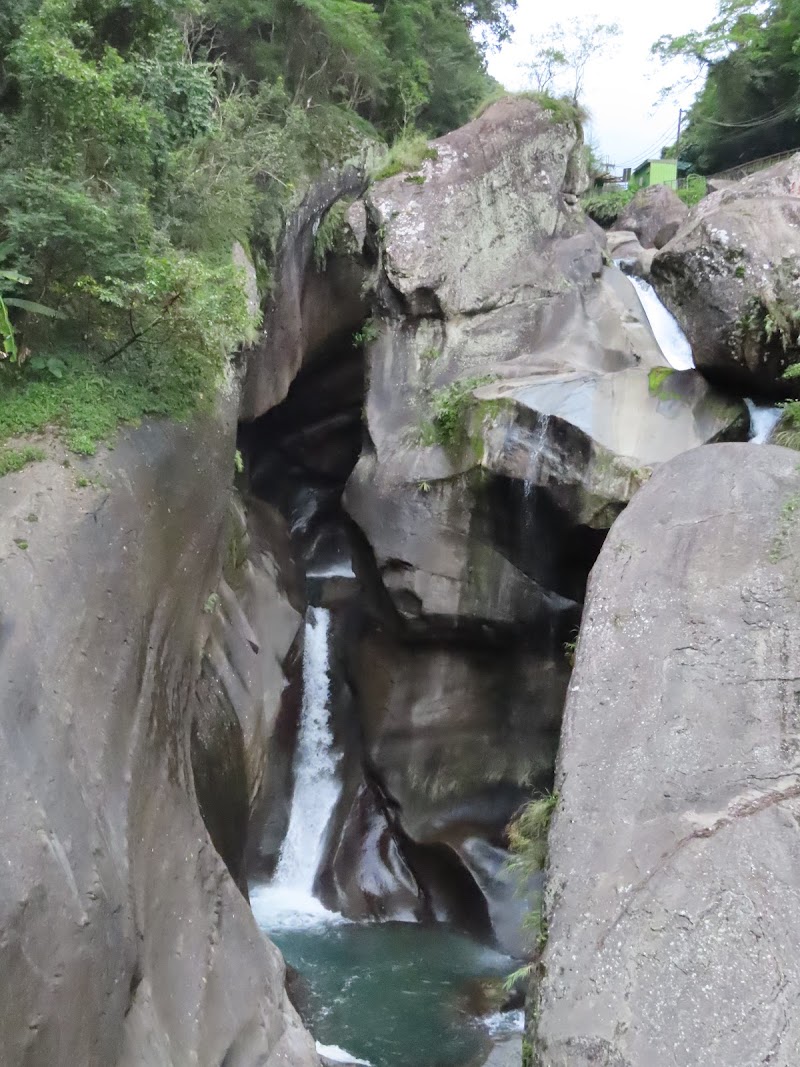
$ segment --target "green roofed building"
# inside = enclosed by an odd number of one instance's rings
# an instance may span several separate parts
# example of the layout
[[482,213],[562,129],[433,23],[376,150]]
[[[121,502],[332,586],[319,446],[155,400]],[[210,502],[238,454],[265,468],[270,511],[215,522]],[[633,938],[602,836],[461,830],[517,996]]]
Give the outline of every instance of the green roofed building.
[[692,166],[688,163],[680,162],[674,159],[651,159],[642,163],[634,170],[629,182],[630,188],[641,188],[649,186],[662,184],[667,185],[674,189],[686,183],[683,181],[679,182],[679,178],[685,180]]

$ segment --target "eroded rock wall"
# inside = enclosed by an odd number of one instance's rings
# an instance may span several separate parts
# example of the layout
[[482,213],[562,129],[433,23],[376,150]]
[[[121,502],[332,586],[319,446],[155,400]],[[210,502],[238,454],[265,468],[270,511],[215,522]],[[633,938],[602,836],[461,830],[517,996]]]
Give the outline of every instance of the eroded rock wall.
[[796,453],[774,447],[724,444],[691,451],[660,467],[613,527],[593,572],[565,714],[556,786],[560,799],[551,829],[546,913],[548,936],[535,1019],[535,1063],[543,1067],[586,1067],[592,1065],[749,1067],[756,1063],[795,1064],[800,1056],[800,1027],[793,1007],[800,990],[796,916],[800,901],[800,797],[798,721],[800,635],[800,479]]
[[225,416],[186,428],[154,423],[122,435],[114,451],[88,465],[93,484],[78,489],[75,468],[55,458],[0,480],[0,779],[3,788],[0,883],[0,1044],[4,1063],[34,1066],[70,1063],[91,1067],[202,1064],[316,1064],[313,1044],[284,997],[282,959],[257,930],[247,904],[215,850],[199,812],[190,760],[190,737],[207,599],[218,585],[233,463],[232,409]]

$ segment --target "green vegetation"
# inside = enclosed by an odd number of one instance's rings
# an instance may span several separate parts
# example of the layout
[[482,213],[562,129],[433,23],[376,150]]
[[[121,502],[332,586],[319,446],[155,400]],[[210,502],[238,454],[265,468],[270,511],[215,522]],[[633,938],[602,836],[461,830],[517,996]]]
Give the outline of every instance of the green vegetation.
[[550,114],[555,123],[584,123],[588,117],[588,113],[584,107],[567,96],[556,96],[547,91],[528,90],[512,93],[501,88],[497,88],[484,98],[473,113],[473,118],[478,118],[495,103],[505,98],[520,98],[534,101]]
[[65,356],[62,376],[56,380],[47,373],[30,372],[9,377],[0,391],[0,441],[49,429],[59,433],[72,451],[86,455],[94,454],[99,442],[112,442],[119,423],[136,423],[145,415],[166,416],[182,419],[212,398],[202,394],[204,384],[192,359],[187,369],[178,365],[167,368],[139,353],[135,354],[129,350],[114,363],[104,368],[93,360],[76,356]]
[[380,329],[376,320],[372,318],[366,320],[360,330],[353,335],[353,343],[357,346],[365,346],[374,342],[380,335]]
[[0,477],[19,471],[29,464],[43,460],[45,455],[42,449],[31,446],[25,446],[21,448],[0,448]]
[[[613,227],[638,190],[634,187],[624,188],[610,188],[591,193],[582,198],[582,205],[586,214],[605,229]],[[692,207],[707,194],[707,184],[704,177],[692,173],[687,180],[686,185],[677,190],[677,195],[687,206]]]
[[[509,863],[509,869],[517,874],[522,887],[526,886],[531,876],[546,868],[548,853],[548,836],[551,820],[559,801],[558,793],[547,793],[527,803],[521,812],[509,825],[507,830],[512,858]],[[548,932],[547,919],[540,907],[526,914],[524,927],[533,934],[534,959],[508,976],[504,985],[509,991],[521,981],[526,980],[534,973],[538,960],[547,944]]]
[[420,443],[424,445],[438,444],[444,447],[453,447],[461,443],[465,435],[467,414],[475,401],[473,394],[474,390],[492,380],[487,376],[475,376],[456,381],[435,391],[431,398],[431,419],[423,425],[420,435]]
[[[68,447],[88,454],[120,424],[153,414],[183,419],[211,402],[229,356],[254,330],[239,272],[231,262],[231,243],[237,238],[253,258],[262,287],[267,287],[286,215],[318,172],[359,152],[367,141],[398,141],[389,160],[405,168],[411,148],[464,122],[490,85],[481,41],[508,36],[507,4],[495,0],[281,0],[62,0],[7,0],[0,13],[0,442],[16,433],[52,427],[63,434]],[[343,206],[330,213],[318,234],[317,261],[322,265],[338,241]]]
[[692,207],[707,195],[707,184],[706,180],[703,176],[696,174],[690,174],[685,185],[677,190],[677,195],[688,207]]
[[557,793],[549,793],[529,802],[519,815],[508,827],[509,842],[513,857],[510,863],[511,869],[526,877],[541,870],[546,866],[547,856],[547,838],[552,817],[558,803],[559,798]]
[[648,388],[651,395],[658,396],[662,396],[664,386],[674,372],[672,367],[665,366],[658,366],[651,369],[648,374]]
[[377,181],[391,177],[407,171],[419,170],[425,160],[435,160],[439,157],[437,150],[429,145],[426,136],[414,130],[405,130],[395,142],[373,177]]
[[572,639],[563,644],[564,655],[571,668],[574,668],[578,639],[578,632],[574,630],[574,635]]
[[316,232],[314,239],[314,260],[319,271],[325,271],[329,257],[338,253],[345,253],[347,249],[347,238],[348,230],[346,218],[348,210],[352,202],[348,200],[342,200],[337,202],[327,211]]
[[604,228],[611,228],[623,212],[634,196],[636,190],[619,188],[612,188],[587,195],[581,201],[583,209],[590,218]]
[[108,488],[101,475],[96,474],[91,476],[83,475],[78,476],[75,483],[77,488],[85,488],[104,489]]
[[769,561],[775,564],[781,561],[785,557],[789,539],[800,516],[800,493],[796,493],[786,500],[783,504],[779,518],[777,529],[773,538],[769,554]]
[[694,62],[706,79],[690,110],[681,141],[681,158],[695,164],[701,173],[711,173],[800,146],[800,5],[794,0],[721,0],[717,17],[704,31],[660,38],[652,50],[666,61],[678,57]]

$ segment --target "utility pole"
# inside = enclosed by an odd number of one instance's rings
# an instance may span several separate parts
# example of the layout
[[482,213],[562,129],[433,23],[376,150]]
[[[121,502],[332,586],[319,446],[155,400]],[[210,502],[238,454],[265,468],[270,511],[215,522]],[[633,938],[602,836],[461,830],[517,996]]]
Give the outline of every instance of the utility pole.
[[679,110],[677,134],[676,149],[676,159],[679,163],[680,155],[680,142],[682,127],[682,122],[684,113],[682,109]]

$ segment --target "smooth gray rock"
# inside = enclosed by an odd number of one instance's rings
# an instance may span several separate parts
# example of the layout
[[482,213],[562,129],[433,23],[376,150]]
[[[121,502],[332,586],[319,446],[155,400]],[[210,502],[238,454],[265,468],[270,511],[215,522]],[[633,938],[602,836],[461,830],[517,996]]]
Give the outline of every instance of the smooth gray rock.
[[800,1063],[800,1019],[794,1009],[800,992],[800,723],[800,474],[797,453],[775,447],[722,444],[690,451],[660,467],[615,524],[594,568],[566,707],[556,785],[560,799],[550,831],[550,866],[546,895],[549,938],[542,962],[544,975],[531,1017],[538,1022],[535,1063],[542,1067],[698,1067],[748,1067],[766,1063],[788,1067]]
[[654,257],[651,270],[653,286],[681,324],[693,348],[697,367],[711,378],[748,394],[789,395],[790,383],[780,380],[784,369],[800,357],[800,324],[795,316],[800,297],[800,154],[701,199],[674,238]]
[[362,291],[365,270],[357,258],[340,259],[335,270],[318,270],[314,263],[314,238],[321,222],[332,205],[342,198],[359,196],[367,183],[362,169],[350,167],[341,172],[332,172],[314,185],[288,221],[277,258],[275,287],[266,301],[263,330],[248,353],[240,414],[242,419],[255,419],[281,402],[304,363],[337,334],[355,331],[367,313]]
[[223,420],[198,421],[190,428],[153,422],[121,436],[114,451],[77,467],[98,478],[97,487],[77,488],[76,469],[52,459],[0,480],[0,949],[0,1058],[8,1065],[106,1067],[316,1065],[314,1046],[285,997],[283,960],[257,929],[250,910],[213,846],[199,812],[190,760],[190,736],[201,650],[211,618],[202,611],[219,578],[234,451],[232,402]]
[[673,190],[665,185],[654,185],[638,190],[615,224],[615,229],[634,232],[644,248],[660,247],[657,238],[665,232],[665,228],[674,226],[676,230],[688,217],[688,209]]
[[[720,435],[746,434],[741,407],[707,395],[720,418],[695,420],[691,401],[681,417],[649,396],[647,370],[666,365],[633,288],[620,271],[605,266],[604,236],[563,198],[572,181],[570,161],[581,148],[572,124],[558,124],[531,100],[502,100],[471,124],[433,143],[438,158],[425,161],[415,176],[400,175],[372,186],[366,197],[380,268],[374,289],[376,339],[368,346],[367,442],[346,489],[345,505],[367,536],[395,606],[405,618],[499,623],[540,615],[558,584],[545,574],[530,575],[516,555],[490,537],[477,537],[475,515],[482,510],[481,495],[497,481],[512,478],[528,499],[515,502],[518,514],[536,497],[547,497],[547,506],[563,508],[562,484],[574,487],[564,519],[566,526],[606,529],[656,462]],[[558,437],[559,479],[541,462],[540,423],[554,414],[554,389],[563,399],[551,428]],[[456,431],[444,442],[435,432],[437,404],[454,403]],[[614,423],[632,427],[624,440],[591,430]],[[569,412],[588,409],[595,413],[575,426]],[[543,523],[534,521],[526,536],[536,538]]]
[[482,1067],[522,1067],[522,1035],[513,1035],[496,1041],[493,1046],[488,1058]]

